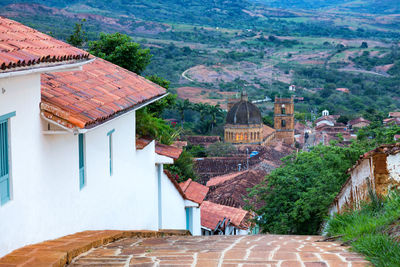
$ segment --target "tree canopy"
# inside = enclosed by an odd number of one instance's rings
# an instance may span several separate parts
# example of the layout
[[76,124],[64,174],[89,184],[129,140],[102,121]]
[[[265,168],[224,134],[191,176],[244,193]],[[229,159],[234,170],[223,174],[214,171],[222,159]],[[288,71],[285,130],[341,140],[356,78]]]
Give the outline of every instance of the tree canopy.
[[150,62],[152,56],[149,49],[142,49],[138,43],[133,42],[131,37],[117,32],[117,33],[110,34],[100,33],[100,40],[89,42],[89,52],[94,55],[102,58],[113,63],[138,74],[140,74],[147,66]]

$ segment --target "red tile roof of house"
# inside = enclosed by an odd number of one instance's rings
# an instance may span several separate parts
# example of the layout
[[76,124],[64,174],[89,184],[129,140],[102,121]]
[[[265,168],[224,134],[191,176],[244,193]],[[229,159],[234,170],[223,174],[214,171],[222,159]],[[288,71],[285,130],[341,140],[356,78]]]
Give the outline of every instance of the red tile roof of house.
[[[161,144],[157,142],[156,143],[155,148],[155,152],[160,155],[166,156],[174,159],[178,159],[183,150],[179,148],[172,146]],[[148,139],[142,138],[137,138],[136,141],[136,149],[140,150],[142,149],[152,142],[153,141]]]
[[146,146],[152,142],[152,140],[141,138],[137,138],[136,141],[136,148],[137,150],[141,150],[145,148]]
[[226,181],[228,181],[233,179],[242,174],[246,172],[247,171],[242,171],[238,172],[235,172],[219,176],[214,177],[210,179],[207,183],[207,185],[208,187],[218,185],[223,183]]
[[66,62],[74,62],[78,60],[86,59],[89,57],[89,53],[83,50],[74,47],[70,45],[17,22],[0,16],[0,72],[7,72],[15,69],[39,67],[45,63]]
[[192,179],[189,179],[179,184],[186,196],[188,200],[190,200],[196,203],[201,204],[205,198],[209,190],[209,188],[208,187],[193,181]]
[[400,112],[390,112],[389,115],[389,117],[395,118],[399,118],[400,116]]
[[153,99],[166,94],[166,90],[159,86],[132,72],[99,58],[95,59],[97,60],[83,66],[83,71],[52,73],[42,75],[42,98],[41,109],[45,117],[69,128],[75,127],[88,129],[109,120]]
[[179,148],[172,146],[161,144],[157,142],[156,144],[156,148],[155,149],[157,154],[169,157],[174,159],[178,159],[181,154],[183,150]]
[[206,228],[214,230],[217,226],[219,222],[223,222],[224,218],[229,219],[231,224],[241,229],[248,229],[250,225],[246,218],[248,215],[248,211],[237,208],[216,204],[208,201],[204,201],[201,205],[200,212],[201,210],[201,225]]
[[349,125],[353,125],[364,122],[365,123],[369,124],[371,123],[370,121],[363,118],[364,117],[361,117],[354,119],[348,122]]

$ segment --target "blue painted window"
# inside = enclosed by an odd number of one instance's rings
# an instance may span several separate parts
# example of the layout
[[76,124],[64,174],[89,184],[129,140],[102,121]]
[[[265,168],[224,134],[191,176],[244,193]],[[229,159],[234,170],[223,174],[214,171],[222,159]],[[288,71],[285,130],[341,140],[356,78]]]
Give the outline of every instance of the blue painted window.
[[109,164],[110,176],[114,175],[113,174],[113,134],[115,131],[115,129],[114,129],[107,133],[109,140]]
[[80,189],[81,189],[86,185],[85,168],[85,163],[84,144],[84,136],[83,134],[79,134],[78,136],[79,150],[79,171]]
[[9,139],[9,118],[15,116],[15,112],[14,112],[1,116],[0,117],[0,205],[4,204],[10,200],[10,185],[10,162]]

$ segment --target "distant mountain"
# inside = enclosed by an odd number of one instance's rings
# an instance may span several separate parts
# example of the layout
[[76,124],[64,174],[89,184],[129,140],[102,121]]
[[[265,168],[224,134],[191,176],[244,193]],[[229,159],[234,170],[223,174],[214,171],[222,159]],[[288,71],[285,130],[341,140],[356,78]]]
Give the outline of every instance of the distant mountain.
[[359,13],[384,14],[393,14],[400,13],[400,0],[250,0],[250,1],[264,4],[271,7],[275,7],[289,9],[336,9],[342,11],[349,11]]
[[134,0],[130,1],[122,0],[52,0],[33,0],[29,1],[23,0],[0,0],[0,7],[18,3],[34,3],[62,9],[75,13],[87,13],[111,16],[133,16],[138,19],[165,22],[186,23],[204,25],[227,26],[236,23],[240,25],[241,22],[250,22],[257,19],[243,11],[252,6],[251,2],[240,0]]

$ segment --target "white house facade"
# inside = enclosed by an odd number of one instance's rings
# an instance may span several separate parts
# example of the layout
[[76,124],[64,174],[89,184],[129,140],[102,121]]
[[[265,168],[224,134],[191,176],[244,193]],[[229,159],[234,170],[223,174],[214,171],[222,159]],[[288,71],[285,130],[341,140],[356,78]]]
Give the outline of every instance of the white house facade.
[[[157,154],[155,141],[139,151],[136,146],[135,110],[166,96],[166,90],[137,75],[103,60],[91,58],[86,52],[70,46],[15,22],[0,17],[0,36],[8,33],[10,28],[26,34],[20,41],[21,45],[16,51],[10,50],[10,54],[0,58],[0,257],[22,246],[85,230],[135,230],[186,229],[185,199],[168,183],[162,170],[164,164],[173,164],[173,158]],[[42,41],[36,45],[52,55],[32,55],[27,62],[9,60],[16,53],[30,51],[24,45],[24,37],[28,40],[38,38],[54,44],[53,48],[41,47]],[[61,53],[56,47],[64,47]],[[174,210],[167,209],[174,206]],[[39,57],[33,61],[34,56]]]

